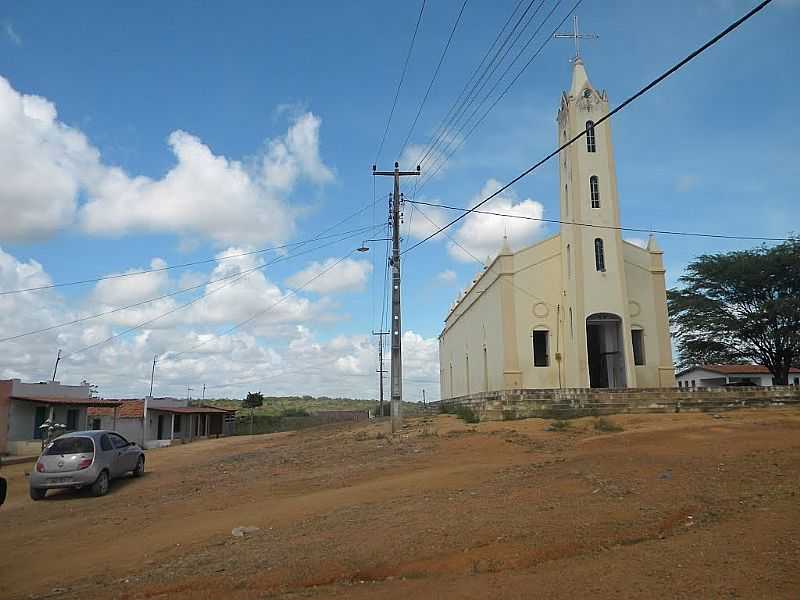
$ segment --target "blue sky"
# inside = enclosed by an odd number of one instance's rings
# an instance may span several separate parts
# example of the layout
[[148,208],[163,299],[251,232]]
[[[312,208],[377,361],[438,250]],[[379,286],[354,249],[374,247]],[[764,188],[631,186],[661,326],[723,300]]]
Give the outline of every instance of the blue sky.
[[[10,86],[9,98],[25,95],[43,98],[58,111],[45,141],[49,153],[61,152],[63,128],[83,137],[87,148],[50,158],[75,181],[42,193],[65,207],[46,230],[25,233],[18,191],[0,183],[0,204],[8,219],[0,231],[4,290],[24,286],[26,281],[66,281],[148,267],[155,258],[167,265],[309,238],[373,200],[371,171],[420,3],[144,3],[128,5],[7,2],[0,10],[0,74]],[[795,145],[800,132],[794,109],[800,84],[795,76],[800,2],[780,0],[613,120],[622,222],[626,226],[780,237],[797,230]],[[381,252],[373,270],[354,262],[352,280],[282,301],[287,314],[259,319],[235,341],[220,334],[246,314],[217,307],[189,321],[135,333],[63,364],[63,381],[96,380],[105,395],[143,393],[152,354],[190,349],[201,334],[216,335],[198,360],[165,363],[160,392],[177,394],[184,387],[240,382],[219,395],[239,395],[255,385],[269,392],[375,396],[371,331],[383,272]],[[582,27],[601,36],[583,45],[583,56],[593,85],[607,89],[613,106],[753,6],[746,1],[604,2],[585,0],[578,9]],[[416,196],[466,207],[493,180],[503,183],[553,149],[558,96],[569,84],[571,43],[553,40],[439,175]],[[452,256],[444,239],[409,253],[404,264],[405,328],[414,332],[408,374],[411,400],[423,386],[436,397],[435,339],[450,302],[480,267]],[[257,206],[264,228],[228,213],[225,205],[198,215],[191,205],[208,184],[189,170],[181,181],[163,183],[176,166],[177,148],[190,158],[203,149],[252,173],[267,155],[278,169],[287,166],[269,153],[277,145],[288,151],[295,169],[287,184],[272,182],[238,207]],[[516,3],[471,0],[410,143],[423,147]],[[101,310],[148,291],[168,292],[182,285],[180,269],[151,284],[114,289],[84,286],[4,300],[8,335]],[[388,169],[397,156],[461,3],[454,2],[428,2],[379,166]],[[101,320],[96,330],[78,326],[17,341],[11,358],[0,359],[0,375],[36,380],[46,377],[57,346],[73,351],[137,321]],[[287,284],[301,284],[311,262],[338,258],[359,244],[358,237],[267,268],[264,280],[245,288],[255,310],[285,296]],[[509,204],[541,203],[545,218],[558,217],[556,164],[548,164],[515,186]],[[694,256],[754,244],[661,236],[670,284]],[[112,200],[122,185],[142,211],[164,212],[156,227]],[[511,240],[521,244],[555,232],[553,228],[527,228]],[[561,3],[537,39],[541,39],[575,3]],[[369,209],[337,231],[374,224]],[[187,270],[183,282],[211,277],[212,266]],[[40,158],[42,152],[19,153],[15,171]],[[314,378],[297,372],[300,365],[320,365]],[[385,199],[391,181],[377,181],[377,195]],[[146,193],[137,188],[137,176],[156,184]],[[186,194],[184,203],[172,210],[173,195]],[[226,236],[214,225],[230,219]],[[50,177],[33,187],[48,188]],[[101,195],[107,200],[88,208]]]

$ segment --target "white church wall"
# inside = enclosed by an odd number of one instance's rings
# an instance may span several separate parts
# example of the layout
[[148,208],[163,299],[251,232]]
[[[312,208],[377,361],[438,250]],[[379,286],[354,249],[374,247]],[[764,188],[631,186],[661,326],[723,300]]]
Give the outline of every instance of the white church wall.
[[[562,352],[564,342],[559,326],[559,310],[561,283],[561,243],[558,235],[521,251],[514,256],[514,284],[513,288],[515,313],[514,319],[518,334],[517,339],[519,366],[521,373],[521,388],[550,388],[559,386],[556,351]],[[533,335],[534,330],[548,332],[548,366],[534,366]]]
[[498,267],[495,263],[472,287],[446,321],[445,331],[440,339],[441,397],[447,398],[503,388],[502,372],[504,363],[503,322],[501,314],[500,282],[497,278]]
[[660,353],[659,335],[654,304],[652,299],[654,295],[653,276],[649,268],[650,260],[649,252],[637,246],[625,242],[624,247],[626,280],[629,299],[628,306],[628,311],[631,328],[640,328],[643,332],[645,365],[634,365],[638,387],[659,387],[659,382],[658,366],[661,360]]

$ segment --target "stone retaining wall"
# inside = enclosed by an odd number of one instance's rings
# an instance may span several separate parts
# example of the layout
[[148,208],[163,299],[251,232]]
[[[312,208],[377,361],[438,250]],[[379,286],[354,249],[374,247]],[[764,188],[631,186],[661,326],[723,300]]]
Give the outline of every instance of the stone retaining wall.
[[559,389],[516,389],[487,392],[443,400],[440,404],[447,406],[468,406],[484,420],[504,420],[534,417],[553,418],[564,418],[621,413],[666,413],[690,411],[715,412],[751,407],[756,408],[800,406],[800,386],[756,387],[736,388],[706,388],[691,390],[675,388],[642,388],[608,389],[569,388]]

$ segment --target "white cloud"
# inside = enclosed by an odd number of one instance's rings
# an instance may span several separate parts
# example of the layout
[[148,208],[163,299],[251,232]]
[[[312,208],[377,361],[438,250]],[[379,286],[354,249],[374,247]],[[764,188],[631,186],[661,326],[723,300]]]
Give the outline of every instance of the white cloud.
[[368,261],[347,258],[334,266],[338,259],[330,258],[322,262],[313,262],[297,273],[289,277],[286,281],[289,286],[320,294],[325,294],[358,291],[363,290],[368,277],[372,270],[372,264]]
[[[168,280],[167,270],[159,272],[150,273],[128,277],[106,279],[97,283],[93,292],[95,298],[98,303],[115,307],[130,304],[163,294]],[[163,259],[155,258],[150,262],[150,269],[162,269],[168,265]],[[131,273],[146,270],[139,268],[126,270],[124,273]]]
[[441,272],[436,275],[436,280],[439,284],[446,285],[452,285],[456,280],[456,272],[450,269],[448,269]]
[[[424,239],[435,232],[451,220],[445,210],[435,207],[416,205],[411,205],[411,209],[407,210],[408,216],[406,234],[417,239]],[[436,204],[440,201],[435,199],[429,201]],[[444,238],[443,232],[440,236]]]
[[[475,257],[482,262],[496,255],[503,243],[503,236],[507,235],[509,243],[514,251],[534,242],[543,227],[543,222],[539,221],[477,213],[473,213],[465,217],[462,224],[453,236],[457,243],[448,242],[448,252],[455,259],[464,262],[475,262]],[[481,206],[479,210],[540,219],[544,216],[542,204],[529,198],[519,201],[512,190],[507,190]],[[470,204],[472,208],[479,202],[500,188],[502,184],[491,178]],[[470,256],[464,249],[476,257]]]
[[699,181],[699,177],[695,175],[686,174],[678,176],[678,177],[675,183],[676,190],[681,193],[686,193],[697,187]]
[[[79,383],[83,378],[98,384],[102,396],[140,396],[147,393],[153,354],[160,356],[156,371],[156,394],[183,395],[187,384],[199,389],[204,383],[208,385],[207,396],[241,397],[248,391],[260,388],[266,393],[369,397],[377,397],[376,350],[373,335],[342,335],[323,341],[307,324],[319,322],[320,311],[328,311],[327,305],[287,294],[257,270],[252,280],[219,292],[216,302],[209,299],[167,318],[82,354],[73,354],[79,348],[102,341],[145,314],[133,310],[1,344],[0,378],[17,377],[29,381],[46,380],[51,374],[56,348],[65,350],[58,377],[64,383]],[[0,296],[0,329],[4,336],[48,326],[94,312],[100,295],[109,293],[111,301],[120,289],[103,287],[83,297],[61,297],[52,290]],[[409,331],[404,334],[405,397],[416,401],[421,387],[427,388],[429,398],[435,398],[438,385],[437,340]],[[20,260],[0,249],[0,291],[50,284],[51,279],[38,262]],[[217,332],[216,325],[247,316],[281,298],[287,298],[280,311],[276,309],[231,334]],[[215,275],[238,273],[260,263],[253,256],[218,263]],[[229,248],[223,254],[234,254],[241,248]],[[168,280],[160,283],[168,289],[175,283]],[[233,297],[223,295],[240,287]],[[148,275],[120,279],[134,281]],[[191,352],[175,355],[201,344]]]
[[[219,243],[258,243],[287,240],[292,234],[297,210],[289,207],[286,198],[302,180],[321,186],[335,177],[319,156],[320,119],[309,112],[296,116],[285,135],[267,142],[262,153],[246,163],[216,154],[196,136],[176,130],[167,138],[177,163],[162,179],[130,175],[120,168],[107,166],[82,132],[59,121],[55,105],[42,97],[21,94],[0,76],[0,207],[5,217],[0,223],[0,238],[11,241],[40,239],[72,225],[77,217],[85,231],[95,235],[116,236],[138,231],[175,233],[182,236],[209,238]],[[88,201],[78,209],[78,196],[83,191]]]
[[72,223],[76,207],[76,196],[80,186],[76,171],[97,161],[97,154],[80,132],[58,122],[54,105],[41,97],[20,94],[11,87],[6,79],[0,77],[0,207],[4,215],[0,223],[0,238],[9,241],[16,241],[43,238]]
[[7,37],[13,44],[17,46],[21,46],[23,42],[21,37],[15,30],[10,22],[6,22],[4,25],[4,29]]

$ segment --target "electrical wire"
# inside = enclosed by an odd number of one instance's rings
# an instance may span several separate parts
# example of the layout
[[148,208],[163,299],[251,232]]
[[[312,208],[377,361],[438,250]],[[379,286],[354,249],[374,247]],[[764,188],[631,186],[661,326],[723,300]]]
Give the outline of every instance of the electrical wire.
[[0,291],[0,296],[65,287],[73,286],[142,275],[156,273],[205,264],[260,254],[306,244],[313,241],[335,237],[342,234],[336,234],[325,236],[324,234],[360,214],[375,203],[373,201],[325,230],[311,239],[265,248],[219,257],[213,257],[179,264],[156,268],[109,275],[68,282],[64,282],[11,290]]
[[[469,91],[452,114],[447,122],[443,125],[441,132],[417,163],[424,164],[428,156],[434,153],[440,143],[445,139],[445,135],[449,133],[450,129],[459,121],[465,110],[469,107],[499,66],[505,58],[513,45],[506,47],[509,41],[517,30],[532,6],[536,0],[530,0],[524,11],[520,15],[514,25],[497,48],[489,62],[485,66],[478,79],[474,81]],[[509,19],[513,17],[519,7],[519,3]],[[500,36],[507,26],[507,22],[500,34]],[[499,61],[500,54],[503,53]],[[517,37],[513,42],[516,43]]]
[[[763,1],[729,26],[650,82],[624,101],[618,106],[594,123],[594,128],[606,121],[684,66],[703,52],[747,21],[773,1],[774,0],[763,0]],[[410,247],[402,252],[407,253],[413,250],[461,220],[467,215],[486,203],[531,173],[560,152],[587,134],[585,129],[561,145],[542,159],[537,162],[471,208],[439,229]]]
[[383,133],[379,147],[373,164],[377,164],[385,143],[393,116],[395,111],[399,95],[401,89],[406,75],[408,66],[419,28],[427,0],[423,0],[420,9],[418,17],[405,60],[400,79],[397,87],[392,105],[385,129]]
[[536,59],[553,38],[553,34],[557,32],[566,21],[577,9],[584,0],[579,0],[540,45],[536,51],[517,73],[481,116],[472,125],[465,135],[460,134],[491,96],[505,77],[510,69],[517,61],[533,40],[561,2],[559,0],[551,10],[517,55],[507,67],[501,76],[496,81],[492,88],[475,108],[468,118],[449,141],[447,147],[449,151],[443,151],[440,155],[435,168],[429,169],[424,181],[420,183],[420,188],[424,187],[429,182],[437,175],[455,153],[462,148],[466,141],[487,117],[495,107],[506,95],[522,75]]
[[464,0],[455,22],[452,27],[447,41],[426,91],[421,102],[411,126],[398,155],[398,160],[402,155],[411,137],[434,84],[438,76],[439,72],[452,41],[453,37],[461,19],[463,13],[469,0]]
[[[304,251],[285,256],[279,257],[262,265],[250,268],[243,271],[208,280],[195,285],[179,289],[172,292],[113,309],[63,322],[35,330],[0,338],[0,343],[16,340],[33,335],[50,331],[117,313],[199,289],[222,281],[226,281],[257,270],[263,269],[274,264],[312,252],[329,246],[338,243],[339,239],[332,242]],[[336,238],[349,234],[364,234],[374,229],[368,226],[336,234]],[[328,239],[335,236],[326,236],[318,239]],[[301,244],[307,244],[314,240],[306,240]]]
[[[329,266],[312,277],[299,287],[292,289],[280,299],[264,309],[258,311],[246,319],[234,325],[223,332],[219,337],[227,335],[259,317],[267,313],[277,306],[281,304],[318,279],[332,270],[357,251],[352,249]],[[191,347],[190,349],[176,353],[171,355],[170,358],[175,358],[184,354],[190,353],[209,342],[212,338],[208,338]]]
[[776,237],[746,236],[670,230],[649,229],[604,225],[554,219],[541,218],[484,210],[475,210],[442,204],[419,201],[407,201],[413,204],[423,205],[464,212],[470,212],[507,218],[513,218],[533,221],[593,228],[641,233],[647,233],[680,236],[685,236],[753,241],[790,241],[791,238]]
[[[264,268],[269,265],[260,265],[259,267],[253,268],[238,274],[239,276],[232,280],[189,301],[155,317],[139,323],[120,332],[114,334],[105,339],[87,346],[63,356],[62,360],[66,359],[93,349],[129,333],[194,304],[199,301],[223,289],[240,281],[255,271]],[[345,238],[341,240],[337,240],[337,243],[344,240],[350,238]],[[290,257],[284,257],[286,260]],[[351,238],[356,236],[350,236]]]

